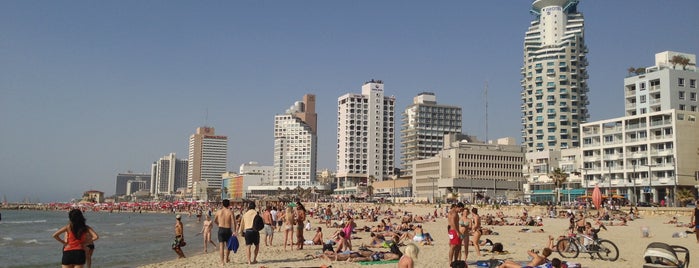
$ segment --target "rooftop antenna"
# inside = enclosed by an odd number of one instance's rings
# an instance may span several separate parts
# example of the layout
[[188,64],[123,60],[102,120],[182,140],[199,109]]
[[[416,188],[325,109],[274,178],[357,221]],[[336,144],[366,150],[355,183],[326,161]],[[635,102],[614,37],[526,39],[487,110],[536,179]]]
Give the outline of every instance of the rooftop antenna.
[[206,108],[205,117],[205,126],[209,126],[208,123],[208,116],[209,114],[208,107]]
[[488,82],[486,79],[485,84],[484,92],[485,104],[485,140],[487,144],[489,142],[488,131],[488,88]]

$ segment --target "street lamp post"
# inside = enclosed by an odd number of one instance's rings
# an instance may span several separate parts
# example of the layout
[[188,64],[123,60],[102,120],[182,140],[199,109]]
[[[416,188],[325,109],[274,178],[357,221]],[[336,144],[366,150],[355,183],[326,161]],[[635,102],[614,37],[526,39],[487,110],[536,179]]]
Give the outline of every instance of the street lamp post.
[[649,203],[651,203],[653,202],[653,198],[654,196],[652,190],[652,167],[654,167],[657,165],[653,164],[649,164],[651,163],[644,165],[648,167],[648,175],[649,183],[648,183],[650,194],[650,198]]
[[673,154],[673,173],[674,177],[673,194],[673,206],[678,207],[677,192],[678,177],[677,170],[677,160],[675,156]]
[[636,164],[634,161],[632,179],[634,195],[635,203],[636,206],[638,202],[638,198],[637,191],[635,183],[636,179]]

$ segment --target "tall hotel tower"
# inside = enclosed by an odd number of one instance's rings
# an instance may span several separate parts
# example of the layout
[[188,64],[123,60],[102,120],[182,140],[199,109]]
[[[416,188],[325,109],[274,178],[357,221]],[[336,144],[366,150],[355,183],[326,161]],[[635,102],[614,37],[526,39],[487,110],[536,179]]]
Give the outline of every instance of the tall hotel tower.
[[227,136],[217,136],[213,127],[198,127],[195,134],[190,136],[189,143],[189,156],[188,167],[187,186],[188,190],[193,189],[195,183],[203,181],[207,183],[207,187],[211,189],[220,189],[222,182],[222,174],[227,171],[226,163],[227,161]]
[[537,0],[532,3],[531,13],[536,16],[525,35],[524,46],[524,66],[520,69],[523,75],[521,96],[522,102],[522,136],[528,152],[559,150],[567,148],[579,147],[579,125],[587,121],[589,117],[587,106],[588,102],[587,68],[588,63],[586,58],[587,48],[584,42],[584,22],[583,15],[577,11],[578,0]]
[[401,164],[404,174],[412,175],[412,162],[416,160],[431,158],[443,149],[443,139],[445,134],[460,134],[462,130],[462,111],[461,107],[442,105],[437,104],[435,93],[427,92],[421,92],[413,100],[413,104],[407,107],[402,114],[401,135],[401,147],[402,153],[401,160]]
[[274,127],[274,174],[272,177],[272,185],[277,186],[287,186],[291,188],[301,187],[306,188],[312,185],[316,180],[317,152],[317,115],[315,112],[315,95],[311,94],[305,94],[302,101],[297,101],[283,114],[275,116]]
[[186,188],[187,184],[188,168],[188,161],[186,160],[177,159],[175,153],[170,153],[152,164],[151,175],[151,187],[150,192],[155,195],[163,194],[164,195],[171,195],[176,193],[178,188]]
[[380,181],[393,175],[394,161],[394,113],[395,97],[384,97],[384,83],[380,80],[372,80],[362,85],[362,94],[347,94],[338,98],[338,126],[337,177],[340,187],[345,188],[349,191],[355,191],[367,185],[369,179]]

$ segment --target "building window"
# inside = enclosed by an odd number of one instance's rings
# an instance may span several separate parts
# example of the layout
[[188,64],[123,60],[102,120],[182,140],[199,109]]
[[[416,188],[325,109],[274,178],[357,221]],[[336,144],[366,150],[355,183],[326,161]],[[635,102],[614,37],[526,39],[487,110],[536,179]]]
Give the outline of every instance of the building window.
[[683,87],[684,87],[684,85],[685,79],[683,78],[678,78],[678,86]]
[[646,97],[645,95],[641,95],[639,101],[641,103],[646,103]]
[[645,90],[646,89],[645,85],[647,85],[643,82],[641,83],[640,84],[640,90]]
[[690,79],[689,87],[692,88],[696,88],[696,80],[694,79]]
[[690,101],[697,101],[697,93],[695,92],[690,92]]
[[685,93],[684,91],[680,91],[678,92],[679,96],[680,101],[681,100],[685,100]]
[[684,104],[679,104],[679,110],[683,110],[684,111],[686,107]]
[[696,105],[692,105],[691,107],[690,105],[690,111],[695,112],[697,112],[697,106]]

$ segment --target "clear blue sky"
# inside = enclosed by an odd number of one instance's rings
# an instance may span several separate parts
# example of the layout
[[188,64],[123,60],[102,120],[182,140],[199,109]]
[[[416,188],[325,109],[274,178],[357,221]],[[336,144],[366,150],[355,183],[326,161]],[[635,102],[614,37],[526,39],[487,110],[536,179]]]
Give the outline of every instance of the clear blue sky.
[[[186,159],[188,138],[198,127],[207,123],[229,139],[228,170],[235,171],[247,160],[272,165],[274,115],[282,112],[306,93],[316,93],[319,122],[319,168],[335,169],[337,98],[346,93],[359,93],[363,82],[373,78],[384,80],[386,94],[396,96],[399,114],[419,91],[434,91],[440,103],[463,106],[463,131],[484,138],[485,130],[483,91],[485,80],[489,82],[490,138],[510,136],[520,139],[520,84],[524,34],[533,16],[529,15],[530,1],[363,1],[0,1],[0,193],[10,201],[67,201],[92,188],[113,194],[117,172],[149,172],[150,163],[171,152]],[[588,48],[591,121],[623,116],[623,82],[628,66],[653,66],[654,53],[669,50],[699,54],[699,1],[600,1],[581,1],[578,9],[584,13]]]

